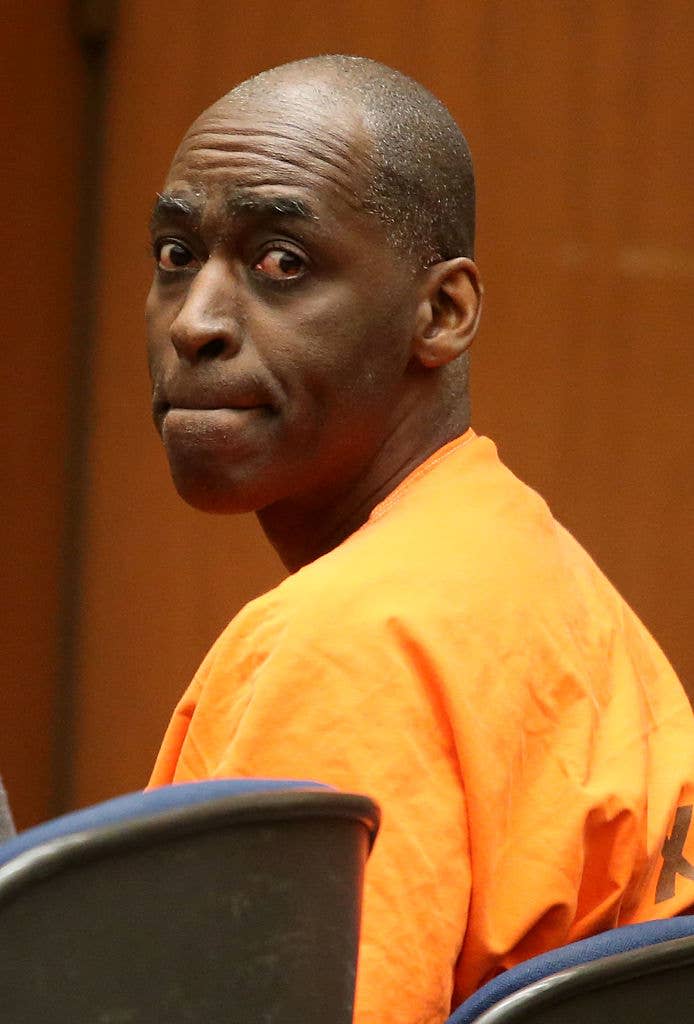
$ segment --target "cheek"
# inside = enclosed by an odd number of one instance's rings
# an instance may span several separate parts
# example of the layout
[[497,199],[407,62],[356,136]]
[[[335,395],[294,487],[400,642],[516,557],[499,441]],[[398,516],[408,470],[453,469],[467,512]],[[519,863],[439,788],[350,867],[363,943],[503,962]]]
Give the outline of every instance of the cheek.
[[353,316],[343,324],[343,329],[336,337],[336,348],[335,359],[331,367],[331,381],[347,407],[364,406],[380,406],[385,413],[396,399],[402,386],[405,370],[409,362],[410,336],[396,309],[386,316],[379,316],[380,310],[376,309],[367,317]]
[[172,315],[166,304],[162,303],[155,295],[153,286],[148,296],[145,306],[145,332],[148,363],[152,375],[156,368],[164,359],[170,350],[173,355],[173,348],[170,342],[170,327],[172,320]]
[[284,322],[282,330],[286,343],[284,354],[289,366],[301,374],[304,382],[328,393],[332,402],[340,392],[348,400],[351,393],[359,392],[363,395],[370,389],[389,388],[399,380],[410,359],[412,324],[406,304],[393,294],[374,295],[374,287],[359,289],[336,285],[310,304],[304,304],[301,315]]
[[154,290],[154,286],[152,286],[146,300],[145,307],[145,333],[148,352],[152,348],[158,335],[158,322],[161,315],[160,305],[153,294]]

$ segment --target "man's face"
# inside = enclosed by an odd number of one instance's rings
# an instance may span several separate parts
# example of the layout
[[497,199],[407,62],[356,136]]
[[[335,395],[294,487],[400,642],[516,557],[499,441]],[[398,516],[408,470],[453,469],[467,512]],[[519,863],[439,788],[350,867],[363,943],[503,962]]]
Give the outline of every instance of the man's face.
[[369,171],[369,147],[356,115],[348,110],[326,116],[297,90],[288,100],[218,104],[196,121],[178,150],[153,215],[152,234],[156,267],[147,305],[148,346],[155,423],[160,431],[178,492],[195,507],[224,512],[258,510],[286,500],[312,507],[337,498],[357,482],[395,431],[404,413],[415,299],[414,273],[389,247],[381,223],[362,209],[361,200]]

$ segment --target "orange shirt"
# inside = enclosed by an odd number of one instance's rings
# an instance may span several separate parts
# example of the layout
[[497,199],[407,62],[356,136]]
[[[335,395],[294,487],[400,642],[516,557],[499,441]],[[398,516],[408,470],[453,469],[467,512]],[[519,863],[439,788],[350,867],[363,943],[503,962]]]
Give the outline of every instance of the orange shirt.
[[[375,509],[367,523],[340,546],[293,575],[242,610],[212,648],[174,714],[152,777],[152,785],[219,776],[307,777],[374,796],[382,807],[383,825],[367,868],[356,1011],[356,1024],[434,1024],[493,974],[539,952],[618,924],[674,915],[694,902],[694,839],[685,808],[694,803],[694,721],[687,697],[655,642],[580,546],[552,517],[544,501],[502,466],[491,441],[468,432],[427,460]],[[669,834],[668,858],[660,855]]]

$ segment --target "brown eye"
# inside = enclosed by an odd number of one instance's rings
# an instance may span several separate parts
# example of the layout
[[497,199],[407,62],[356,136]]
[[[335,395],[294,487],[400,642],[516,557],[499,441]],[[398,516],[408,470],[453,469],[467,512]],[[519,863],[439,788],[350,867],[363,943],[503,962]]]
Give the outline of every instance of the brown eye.
[[290,250],[282,248],[274,248],[265,252],[261,259],[255,264],[254,269],[275,280],[290,280],[302,276],[306,269],[306,264],[302,257]]
[[191,252],[182,242],[173,241],[167,241],[158,246],[156,253],[157,262],[160,269],[167,272],[174,272],[178,270],[189,268],[191,264],[197,262]]

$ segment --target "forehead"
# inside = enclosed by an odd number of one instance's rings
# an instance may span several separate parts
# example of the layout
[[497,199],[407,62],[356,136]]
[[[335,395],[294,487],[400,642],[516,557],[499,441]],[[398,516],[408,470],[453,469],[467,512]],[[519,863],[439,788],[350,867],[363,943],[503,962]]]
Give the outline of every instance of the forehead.
[[374,171],[369,137],[357,110],[347,103],[311,103],[311,95],[291,93],[264,102],[228,99],[220,101],[199,117],[186,134],[174,157],[166,182],[166,191],[173,193],[187,192],[199,197],[201,201],[220,196],[233,202],[235,193],[280,196],[284,193],[304,199],[309,209],[334,210],[335,214],[363,210],[363,196]]

